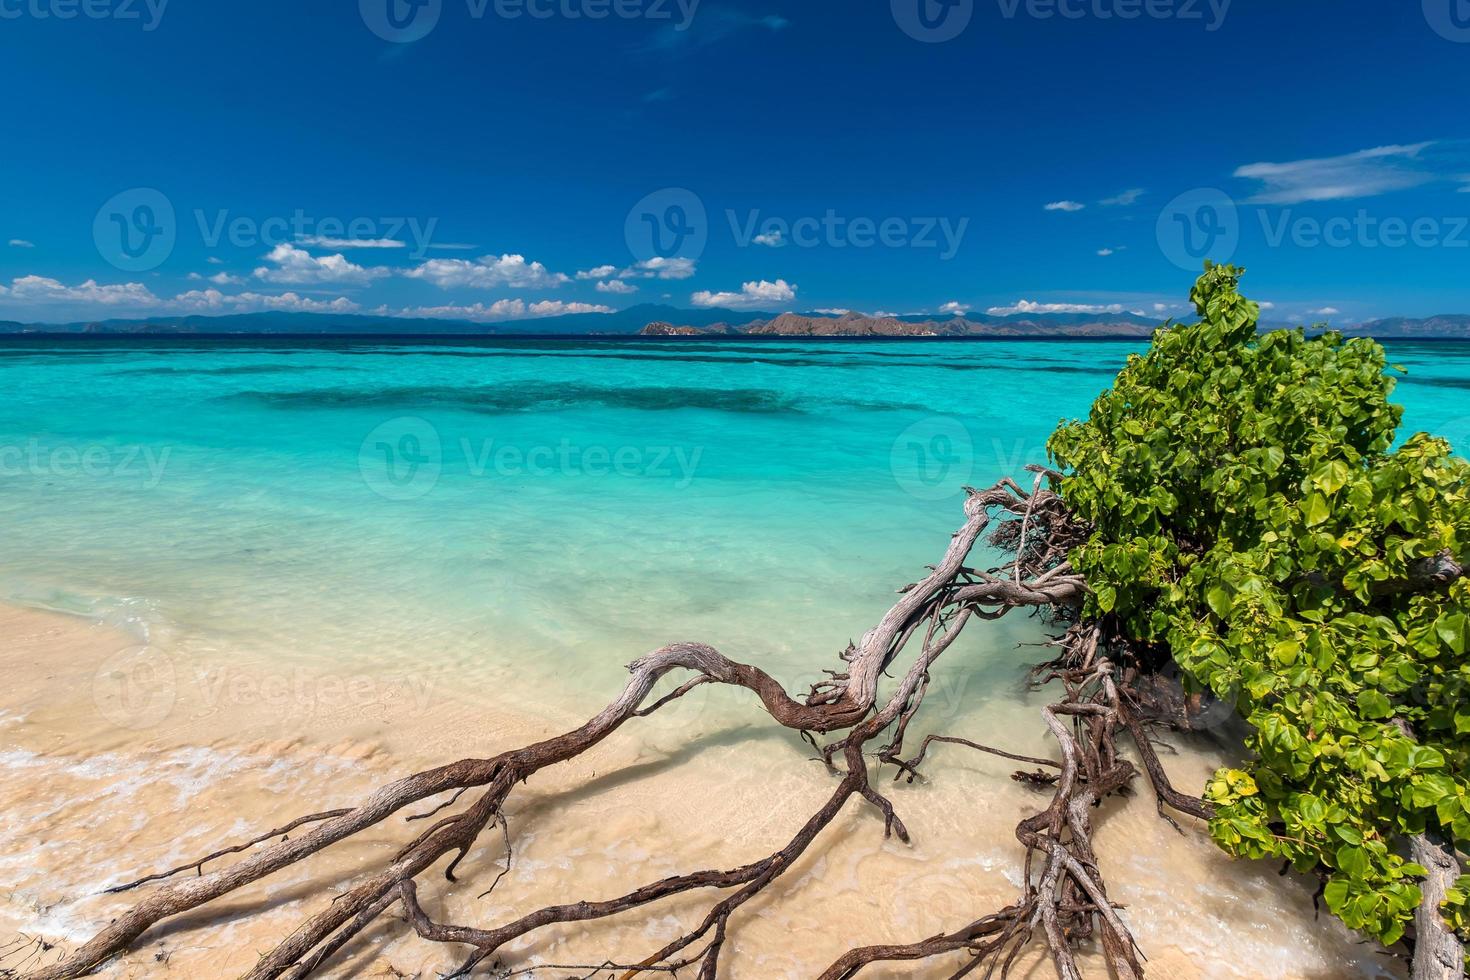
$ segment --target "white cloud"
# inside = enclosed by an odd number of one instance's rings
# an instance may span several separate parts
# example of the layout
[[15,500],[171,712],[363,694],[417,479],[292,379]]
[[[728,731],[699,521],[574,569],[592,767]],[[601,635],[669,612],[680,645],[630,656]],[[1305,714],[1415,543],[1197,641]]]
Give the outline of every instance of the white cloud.
[[1114,249],[1104,247],[1106,248],[1099,249],[1096,254],[1102,257],[1107,257],[1116,253]]
[[31,249],[35,247],[34,243],[27,240],[17,238],[15,239],[10,239],[8,245],[12,247]]
[[992,315],[1005,316],[1020,314],[1073,313],[1092,314],[1115,314],[1125,312],[1125,308],[1119,304],[1100,305],[1092,304],[1050,303],[1040,303],[1022,299],[1012,306],[1004,307],[991,307],[986,312]]
[[1306,311],[1311,315],[1326,316],[1338,315],[1341,311],[1339,309],[1329,306],[1318,309],[1310,310]]
[[539,288],[554,287],[570,281],[569,277],[560,273],[550,273],[541,262],[529,262],[520,254],[504,254],[498,257],[489,254],[473,261],[458,259],[432,259],[403,273],[406,277],[426,280],[442,288],[466,287],[490,289],[499,287],[522,288]]
[[621,280],[613,280],[598,281],[595,287],[598,292],[624,295],[633,293],[637,291],[637,287]]
[[558,300],[546,300],[530,304],[528,311],[531,316],[546,316],[583,313],[610,313],[614,312],[613,308],[599,304],[592,304],[581,302],[566,302]]
[[254,277],[268,282],[291,285],[322,284],[366,284],[371,280],[389,275],[389,270],[382,268],[367,268],[354,264],[340,254],[317,257],[288,243],[281,243],[273,248],[264,258],[275,267],[259,267],[254,272]]
[[1049,203],[1044,206],[1044,210],[1051,211],[1074,212],[1079,211],[1085,208],[1084,204],[1075,201],[1067,200],[1062,200]]
[[1262,162],[1239,167],[1233,174],[1238,177],[1260,181],[1264,186],[1249,202],[1264,204],[1293,204],[1307,202],[1369,197],[1422,185],[1436,179],[1422,164],[1420,158],[1424,150],[1435,144],[1431,141],[1417,144],[1383,146],[1335,157],[1310,159],[1281,163]]
[[378,314],[412,318],[491,320],[525,316],[526,303],[520,299],[502,299],[490,304],[477,303],[470,305],[446,305],[430,307],[418,307],[393,310],[383,307],[373,311]]
[[206,260],[208,264],[216,265],[220,265],[224,264],[222,259],[215,256],[209,256]]
[[1260,301],[1258,304],[1259,308],[1263,310],[1270,310],[1275,308],[1274,302],[1266,301]]
[[691,301],[694,305],[702,307],[728,307],[737,308],[756,307],[769,303],[784,303],[795,299],[797,287],[789,284],[783,279],[778,279],[774,282],[763,280],[743,283],[740,293],[699,291],[692,294]]
[[949,313],[959,316],[963,315],[971,308],[956,301],[950,301],[943,304],[938,310],[942,313]]
[[193,281],[208,281],[216,285],[238,285],[245,281],[241,278],[230,274],[226,272],[221,272],[214,275],[206,277],[198,273],[190,273],[187,278]]
[[681,280],[690,278],[696,274],[696,261],[688,258],[666,258],[656,256],[650,259],[640,262],[631,268],[622,272],[619,278],[655,278],[665,280]]
[[779,247],[784,244],[782,233],[778,228],[770,232],[754,236],[753,241],[757,244],[772,247]]
[[405,242],[389,238],[367,239],[337,238],[324,236],[303,236],[296,239],[299,244],[315,247],[338,249],[394,249],[407,247]]
[[188,311],[204,313],[268,311],[323,313],[353,313],[360,309],[359,305],[343,296],[329,301],[302,296],[294,292],[279,294],[264,294],[252,292],[226,295],[215,288],[185,292],[175,297],[168,305]]
[[35,302],[81,303],[108,306],[145,306],[160,303],[159,299],[142,283],[102,285],[90,279],[77,286],[67,286],[57,280],[34,275],[14,278],[8,294],[14,299]]
[[[579,280],[613,280],[642,279],[681,280],[690,278],[696,274],[697,268],[695,259],[674,257],[668,258],[657,256],[625,268],[620,268],[611,264],[600,265],[590,269],[578,271],[575,276]],[[615,288],[603,291],[615,292],[620,291]]]
[[1115,196],[1103,199],[1099,203],[1104,206],[1112,207],[1119,206],[1128,206],[1134,204],[1146,191],[1141,188],[1133,188],[1122,192]]
[[140,314],[169,312],[212,313],[276,310],[295,312],[355,312],[359,306],[344,297],[328,300],[303,297],[293,292],[276,295],[252,292],[226,294],[215,288],[185,291],[168,300],[158,297],[145,284],[133,283],[102,285],[90,279],[76,286],[68,286],[54,279],[31,275],[14,279],[10,288],[0,287],[7,299],[32,303],[92,305],[107,308],[127,307]]
[[844,316],[852,311],[844,308],[820,308],[813,312],[825,315]]

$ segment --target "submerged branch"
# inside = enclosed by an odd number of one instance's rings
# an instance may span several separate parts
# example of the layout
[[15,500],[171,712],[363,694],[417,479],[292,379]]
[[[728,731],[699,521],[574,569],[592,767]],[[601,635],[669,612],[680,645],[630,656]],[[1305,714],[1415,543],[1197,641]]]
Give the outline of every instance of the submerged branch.
[[[925,700],[931,668],[973,618],[992,619],[1024,606],[1074,618],[1086,587],[1065,560],[1081,532],[1040,477],[1029,492],[1010,480],[967,496],[964,521],[928,577],[906,589],[872,629],[840,656],[841,667],[799,699],[757,666],[730,660],[709,646],[692,642],[669,645],[632,663],[626,686],[602,711],[572,731],[484,759],[466,759],[390,782],[353,807],[309,815],[185,865],[117,887],[116,892],[168,879],[60,962],[31,972],[35,980],[59,980],[83,975],[129,947],[151,926],[201,907],[353,837],[412,805],[447,793],[450,798],[408,820],[442,816],[379,868],[369,871],[264,955],[246,975],[253,979],[309,976],[395,904],[401,907],[410,928],[424,939],[469,948],[455,975],[464,975],[514,940],[558,923],[597,921],[685,894],[709,894],[709,904],[699,923],[634,965],[588,967],[621,970],[623,978],[693,968],[702,980],[714,978],[740,908],[788,872],[856,798],[882,816],[885,833],[909,840],[908,830],[892,803],[872,785],[867,758],[870,743],[887,736],[876,757],[912,780],[933,742],[956,744],[1055,771],[1055,775],[1018,774],[1053,791],[1046,810],[1019,823],[1016,835],[1026,852],[1024,886],[1016,902],[950,933],[906,945],[856,947],[826,970],[825,980],[852,976],[869,964],[967,951],[972,957],[961,976],[988,959],[1004,973],[1034,935],[1044,940],[1060,977],[1077,978],[1076,945],[1097,934],[1108,966],[1120,978],[1140,977],[1144,971],[1132,937],[1111,903],[1091,843],[1091,811],[1101,799],[1128,786],[1139,771],[1118,753],[1114,737],[1123,730],[1133,734],[1161,800],[1173,792],[1123,700],[1098,626],[1074,623],[1061,642],[1071,662],[1052,671],[1066,695],[1042,714],[1060,749],[1060,761],[1016,755],[955,736],[928,736],[912,760],[901,760],[904,733]],[[490,826],[504,826],[505,804],[515,787],[539,771],[579,756],[632,720],[648,716],[706,683],[739,687],[754,695],[775,723],[815,741],[814,733],[840,736],[821,751],[841,778],[834,790],[778,850],[737,868],[699,870],[654,881],[616,897],[547,906],[498,924],[462,925],[435,922],[417,901],[418,879],[447,856],[444,874],[452,883],[456,866]],[[1015,555],[1006,566],[986,572],[966,563],[987,532]],[[879,695],[880,682],[912,645],[918,645],[885,698]],[[669,694],[650,700],[659,681],[671,674],[685,675]],[[236,864],[206,873],[205,863],[248,851]],[[1188,798],[1172,794],[1169,805],[1193,814]]]

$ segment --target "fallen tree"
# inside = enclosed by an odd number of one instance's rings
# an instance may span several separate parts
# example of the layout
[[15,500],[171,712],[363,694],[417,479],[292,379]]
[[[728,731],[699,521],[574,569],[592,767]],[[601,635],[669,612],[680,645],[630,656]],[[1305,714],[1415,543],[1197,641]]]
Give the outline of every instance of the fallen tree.
[[[1094,940],[1113,976],[1143,977],[1143,958],[1113,903],[1092,844],[1091,814],[1101,800],[1146,779],[1160,810],[1208,820],[1221,845],[1248,856],[1285,856],[1298,870],[1322,873],[1332,910],[1389,945],[1406,941],[1405,918],[1420,912],[1412,952],[1416,977],[1448,977],[1463,969],[1463,951],[1439,904],[1455,922],[1466,896],[1456,881],[1459,817],[1434,807],[1463,788],[1465,767],[1453,708],[1447,728],[1432,721],[1442,704],[1413,706],[1407,671],[1340,682],[1392,700],[1380,735],[1426,751],[1385,792],[1411,801],[1391,816],[1367,807],[1347,776],[1315,771],[1348,750],[1277,770],[1275,715],[1314,678],[1295,677],[1277,645],[1282,623],[1312,622],[1320,631],[1401,613],[1430,621],[1429,632],[1450,651],[1411,649],[1434,670],[1461,670],[1465,633],[1450,643],[1442,617],[1463,614],[1465,587],[1458,561],[1470,482],[1442,444],[1415,440],[1398,461],[1381,429],[1344,414],[1302,419],[1286,411],[1288,432],[1229,415],[1229,405],[1292,373],[1300,359],[1359,377],[1363,391],[1346,393],[1378,413],[1370,352],[1337,340],[1286,339],[1287,371],[1271,341],[1253,341],[1256,312],[1235,290],[1237,270],[1208,267],[1194,294],[1202,323],[1160,330],[1148,358],[1134,358],[1086,421],[1061,428],[1051,446],[1058,470],[1036,468],[1029,489],[1009,479],[966,495],[964,522],[929,575],[912,585],[816,686],[797,698],[764,671],[698,643],[673,644],[632,663],[627,685],[604,709],[576,730],[484,759],[467,759],[390,782],[354,806],[308,815],[185,865],[112,890],[149,889],[140,901],[56,964],[29,974],[38,980],[84,976],[161,922],[199,908],[422,804],[408,819],[429,821],[390,861],[360,877],[259,959],[248,978],[305,977],[319,970],[375,920],[396,909],[414,933],[461,950],[454,976],[467,975],[514,940],[560,923],[598,921],[692,893],[709,897],[700,922],[635,962],[521,967],[622,977],[682,973],[713,979],[743,906],[789,871],[847,806],[868,806],[891,834],[908,841],[908,829],[876,777],[915,778],[937,743],[998,755],[1033,767],[1015,775],[1051,793],[1047,807],[1016,825],[1026,873],[1014,903],[910,944],[854,947],[821,973],[823,980],[853,977],[873,963],[948,957],[951,976],[1005,974],[1028,944],[1044,943],[1059,978],[1079,980],[1078,947]],[[515,786],[708,683],[744,688],[758,699],[773,722],[809,739],[836,776],[834,790],[778,850],[735,868],[693,870],[611,897],[577,898],[501,922],[436,923],[418,902],[417,881],[438,868],[452,883],[458,864],[484,835],[500,825]],[[1034,610],[1055,626],[1055,656],[1035,673],[1060,694],[1041,714],[1058,747],[1057,758],[1028,758],[947,732],[928,736],[910,757],[904,737],[924,701],[932,667],[973,619],[993,620],[1017,610]],[[1432,477],[1436,490],[1414,514],[1387,509],[1349,548],[1357,561],[1276,562],[1271,586],[1317,603],[1261,607],[1268,585],[1221,581],[1202,572],[1223,555],[1249,555],[1250,535],[1276,534],[1283,495],[1324,467],[1336,492],[1385,472]],[[1227,698],[1255,725],[1250,770],[1227,770],[1211,781],[1208,801],[1173,788],[1152,746],[1152,727],[1188,724],[1191,707],[1207,697]],[[1312,824],[1302,785],[1331,778],[1345,796]],[[1433,869],[1405,861],[1377,825],[1391,818]],[[1267,668],[1245,676],[1264,641],[1248,630],[1271,634],[1272,687],[1263,686]],[[1185,695],[1159,679],[1171,663],[1187,669]],[[985,541],[1009,557],[982,569],[972,558]],[[1372,859],[1373,876],[1330,843],[1344,841]],[[1395,905],[1360,909],[1362,895],[1382,887]],[[1414,802],[1429,778],[1443,777],[1428,811]],[[1244,510],[1256,515],[1269,533],[1221,515]],[[1243,470],[1228,484],[1218,474],[1247,466],[1270,470],[1269,479]],[[1428,881],[1434,907],[1421,907],[1415,877]],[[1335,661],[1303,639],[1297,656]],[[1389,480],[1387,492],[1417,496],[1416,486]],[[1294,509],[1316,528],[1317,503]],[[1181,355],[1202,377],[1179,377]],[[1333,616],[1311,614],[1347,596]],[[1345,875],[1358,892],[1334,896]],[[1337,678],[1318,677],[1319,691],[1330,693]],[[1206,630],[1218,650],[1199,651]],[[1363,570],[1363,541],[1376,550]]]

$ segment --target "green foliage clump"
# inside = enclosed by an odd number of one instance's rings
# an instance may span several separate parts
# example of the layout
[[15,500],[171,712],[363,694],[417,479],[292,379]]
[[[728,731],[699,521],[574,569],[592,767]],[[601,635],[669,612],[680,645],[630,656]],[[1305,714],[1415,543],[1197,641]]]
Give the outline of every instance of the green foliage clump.
[[[1388,401],[1395,383],[1378,343],[1329,333],[1309,338],[1301,328],[1257,334],[1258,307],[1238,293],[1239,268],[1208,265],[1191,294],[1201,322],[1161,328],[1146,355],[1134,355],[1084,420],[1060,426],[1047,447],[1065,475],[1058,488],[1072,512],[1094,529],[1071,559],[1092,588],[1087,614],[1109,618],[1129,641],[1169,654],[1188,679],[1235,705],[1249,725],[1249,763],[1216,773],[1205,793],[1217,808],[1210,832],[1223,849],[1241,857],[1286,859],[1298,870],[1323,872],[1327,906],[1348,924],[1390,945],[1400,939],[1421,899],[1422,868],[1406,860],[1405,837],[1427,831],[1470,845],[1470,581],[1415,589],[1426,559],[1444,556],[1470,560],[1470,467],[1444,440],[1417,433],[1395,447],[1402,410]],[[1454,926],[1465,923],[1467,887],[1453,890],[1443,912]]]

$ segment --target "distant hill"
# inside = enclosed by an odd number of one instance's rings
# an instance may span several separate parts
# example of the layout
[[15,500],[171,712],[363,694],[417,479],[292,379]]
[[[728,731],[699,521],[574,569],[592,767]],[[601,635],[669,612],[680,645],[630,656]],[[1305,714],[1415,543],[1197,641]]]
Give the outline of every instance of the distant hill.
[[[773,318],[758,318],[742,322],[721,322],[706,326],[661,321],[648,324],[640,333],[651,336],[689,336],[737,333],[747,335],[820,336],[1054,337],[1138,338],[1148,337],[1161,321],[1132,314],[1022,314],[1007,316],[974,316],[939,319],[912,316],[896,317],[870,317],[856,312],[840,316],[785,313]],[[1470,340],[1470,314],[1450,314],[1426,318],[1395,317],[1336,328],[1349,335],[1380,338]],[[1277,329],[1290,325],[1285,323],[1262,323],[1262,329]]]
[[1447,314],[1424,318],[1397,317],[1377,320],[1353,326],[1340,328],[1346,334],[1381,338],[1470,339],[1470,314]]
[[[1146,338],[1159,324],[1158,319],[1130,314],[1020,314],[1005,316],[975,314],[945,318],[919,315],[874,317],[855,312],[846,314],[749,312],[726,309],[684,309],[660,304],[644,304],[609,313],[580,313],[490,322],[450,319],[397,317],[372,314],[336,314],[269,312],[212,316],[198,315],[116,319],[55,324],[0,321],[0,334],[45,333],[127,335],[204,334],[270,335],[494,335],[498,334],[691,336],[739,334],[748,336],[1085,337]],[[1470,339],[1470,314],[1448,314],[1425,318],[1393,317],[1340,328],[1346,334],[1387,338]],[[1262,328],[1286,326],[1276,322]]]
[[164,316],[130,319],[113,319],[55,324],[0,321],[0,333],[143,334],[380,334],[493,334],[516,333],[555,334],[634,334],[651,321],[676,319],[699,327],[733,319],[746,319],[753,315],[769,317],[775,314],[743,314],[727,309],[686,310],[655,304],[644,304],[611,313],[578,313],[525,319],[487,322],[456,319],[412,318],[365,314],[265,312],[247,314]]
[[952,337],[975,336],[1012,337],[1112,337],[1127,338],[1148,337],[1158,325],[1157,321],[1128,314],[1106,315],[1061,314],[966,317],[939,319],[915,317],[872,317],[859,313],[831,316],[784,313],[776,317],[734,324],[723,322],[703,327],[661,321],[648,324],[640,332],[647,336],[682,336],[739,333],[744,335],[890,337]]

